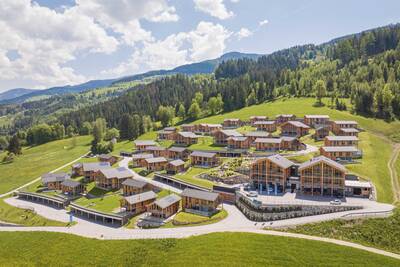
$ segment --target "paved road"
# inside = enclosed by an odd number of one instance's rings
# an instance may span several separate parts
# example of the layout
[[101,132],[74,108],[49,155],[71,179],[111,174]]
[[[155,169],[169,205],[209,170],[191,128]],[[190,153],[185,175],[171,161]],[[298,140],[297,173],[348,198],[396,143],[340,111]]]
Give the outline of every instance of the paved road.
[[[130,170],[132,173],[135,179],[137,179],[145,181],[157,187],[171,191],[176,193],[179,194],[183,191],[175,187],[156,181],[142,176],[135,172],[131,170]],[[130,157],[125,157],[120,161],[119,162],[119,166],[122,167],[126,167],[128,170],[129,168],[129,163],[131,162],[132,158]]]

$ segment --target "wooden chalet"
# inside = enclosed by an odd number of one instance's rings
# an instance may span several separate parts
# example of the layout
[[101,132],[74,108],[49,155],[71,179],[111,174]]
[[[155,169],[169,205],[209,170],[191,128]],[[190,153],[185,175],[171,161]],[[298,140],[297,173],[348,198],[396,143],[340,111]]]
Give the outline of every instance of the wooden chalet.
[[330,127],[326,125],[322,125],[324,126],[319,126],[315,128],[315,133],[313,135],[314,140],[318,141],[323,140],[324,140],[325,137],[329,135],[330,129]]
[[218,165],[219,163],[219,159],[217,155],[217,153],[209,152],[195,151],[190,154],[191,163],[193,166],[208,167],[214,167]]
[[122,208],[125,208],[126,211],[131,213],[135,215],[145,212],[147,206],[156,200],[157,196],[153,191],[148,191],[146,192],[145,192],[129,196],[122,198],[120,203]]
[[250,177],[254,186],[261,191],[265,190],[269,193],[269,189],[273,189],[275,193],[279,193],[284,192],[288,179],[291,173],[291,168],[294,164],[293,162],[278,154],[263,158],[261,158],[255,161],[251,166],[250,173]]
[[355,136],[357,137],[359,133],[359,130],[355,128],[341,128],[335,133],[339,136]]
[[196,128],[196,132],[208,134],[210,134],[214,133],[214,132],[222,129],[223,128],[221,124],[216,124],[200,123],[202,124],[198,124]]
[[356,158],[359,153],[359,151],[356,147],[352,146],[324,146],[320,148],[320,154],[332,160],[338,161],[339,160],[351,161],[355,158]]
[[265,116],[251,116],[250,119],[250,124],[252,125],[257,121],[266,121],[267,119],[267,117]]
[[223,123],[223,127],[226,128],[237,128],[241,126],[242,124],[241,120],[236,118],[233,118],[229,119],[224,119]]
[[51,190],[61,190],[61,183],[70,178],[70,176],[66,173],[61,172],[59,173],[48,173],[41,176],[41,178],[43,186],[44,186]]
[[89,182],[95,181],[96,178],[99,173],[100,170],[105,169],[111,169],[111,167],[110,163],[106,162],[94,162],[90,163],[83,163],[82,166],[83,174],[85,178],[86,181]]
[[345,182],[345,176],[346,170],[344,166],[328,158],[323,156],[319,156],[301,164],[298,169],[300,177],[300,189],[303,194],[317,195],[330,196],[344,196]]
[[214,144],[219,145],[227,145],[228,143],[228,138],[231,137],[239,137],[243,135],[235,130],[219,130],[213,133],[214,140]]
[[190,153],[188,149],[184,147],[178,147],[175,146],[168,148],[168,153],[167,157],[170,159],[180,159],[186,161],[188,158]]
[[292,121],[296,120],[296,116],[292,114],[280,114],[278,115],[277,115],[275,120],[276,122],[276,124],[280,125],[288,121]]
[[145,167],[146,165],[145,159],[152,158],[155,156],[153,154],[145,153],[141,153],[139,154],[133,154],[132,157],[132,163],[133,167]]
[[253,132],[248,132],[244,135],[249,138],[251,144],[253,144],[257,138],[267,138],[271,137],[271,133],[266,132],[262,131],[251,131]]
[[210,216],[217,212],[217,209],[221,202],[221,199],[218,193],[203,191],[188,188],[183,191],[181,195],[182,199],[182,208],[185,212],[194,213],[207,216]]
[[351,180],[345,180],[345,195],[348,196],[354,197],[355,196],[369,198],[372,193],[372,188],[373,188],[371,183],[367,181]]
[[162,157],[154,157],[156,158],[151,158],[145,159],[145,166],[148,171],[159,171],[164,170],[165,167],[167,163],[168,162],[166,158]]
[[148,146],[145,151],[148,153],[153,154],[154,157],[166,157],[168,153],[167,148],[160,146]]
[[95,179],[96,185],[97,187],[102,188],[107,190],[114,189],[120,189],[122,186],[122,184],[125,180],[134,178],[133,177],[133,172],[128,169],[124,167],[118,167],[120,168],[101,169]]
[[280,149],[283,150],[296,151],[300,150],[305,149],[305,145],[301,143],[299,139],[295,137],[285,136],[283,136],[279,139],[281,139]]
[[130,179],[127,179],[123,182],[122,183],[123,194],[124,196],[128,196],[142,193],[144,192],[153,190],[153,186],[145,181],[133,178],[128,178]]
[[145,151],[147,147],[151,146],[155,146],[158,144],[152,140],[135,140],[134,142],[136,149],[136,150],[141,151]]
[[193,144],[196,144],[198,141],[199,136],[195,134],[192,132],[177,132],[175,136],[175,144],[180,145],[189,146]]
[[181,131],[184,132],[195,132],[196,130],[196,126],[192,124],[182,124],[181,127]]
[[165,219],[169,217],[178,212],[180,204],[181,198],[181,197],[175,194],[171,194],[169,195],[159,199],[152,203],[147,206],[147,211],[151,213],[151,217],[152,216]]
[[83,164],[79,162],[78,163],[74,163],[71,167],[71,173],[72,177],[74,177],[83,176],[84,174],[83,168]]
[[178,173],[186,171],[185,170],[185,163],[184,161],[180,159],[178,159],[168,162],[165,168],[165,169],[168,175],[169,174],[174,175]]
[[281,149],[281,145],[282,139],[280,138],[257,138],[254,143],[255,143],[255,147],[257,151],[278,151]]
[[358,141],[359,141],[358,137],[354,136],[326,136],[324,140],[324,145],[327,146],[352,146],[357,147],[358,145]]
[[352,128],[357,129],[358,125],[359,124],[355,121],[351,121],[337,120],[332,122],[332,130],[334,134],[339,135],[340,135],[341,129],[346,128]]
[[257,131],[265,131],[271,133],[276,131],[277,129],[276,122],[274,121],[257,121],[253,123],[253,126],[256,127]]
[[83,193],[85,190],[85,186],[81,183],[77,181],[70,179],[65,179],[61,184],[61,190],[63,194],[72,196],[76,196]]
[[176,129],[175,127],[173,131],[165,130],[166,128],[157,132],[157,140],[174,140],[174,138],[176,133]]
[[250,140],[248,137],[244,136],[240,136],[238,137],[230,137],[227,139],[228,143],[228,146],[226,146],[230,149],[244,149],[246,150],[250,148]]
[[329,120],[331,118],[327,115],[305,115],[304,118],[304,124],[305,124],[311,127],[316,128],[323,125],[329,125]]
[[307,125],[299,121],[289,121],[281,125],[281,134],[284,136],[294,136],[301,137],[308,134],[309,132],[310,127]]
[[119,157],[113,155],[107,154],[100,154],[102,155],[98,155],[98,158],[100,162],[107,162],[111,164],[109,165],[114,165],[119,159]]

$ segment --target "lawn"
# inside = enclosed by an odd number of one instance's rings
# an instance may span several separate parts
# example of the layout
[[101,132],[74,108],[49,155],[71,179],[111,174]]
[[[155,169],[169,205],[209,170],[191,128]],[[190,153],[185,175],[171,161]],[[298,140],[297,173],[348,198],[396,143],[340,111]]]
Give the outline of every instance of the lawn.
[[237,266],[241,265],[254,266],[363,266],[367,264],[371,266],[399,266],[400,262],[394,259],[360,250],[317,241],[243,233],[217,233],[181,239],[141,240],[100,240],[83,238],[66,234],[43,232],[32,233],[28,232],[13,233],[1,232],[0,237],[0,266],[34,265],[39,266],[175,266]]
[[222,210],[210,217],[207,217],[194,214],[185,212],[182,211],[176,214],[172,221],[169,222],[162,227],[164,228],[180,227],[185,226],[194,226],[205,225],[215,223],[220,221],[224,219],[229,215],[226,211],[226,210]]
[[[71,161],[88,152],[90,144],[91,137],[87,136],[76,137],[76,145],[73,146],[72,138],[55,141],[38,146],[23,149],[23,154],[19,156],[10,164],[0,163],[0,193],[5,193],[39,177],[43,174],[53,170]],[[0,156],[4,156],[4,152]]]
[[213,137],[209,136],[204,136],[200,138],[199,137],[198,143],[190,146],[189,147],[190,150],[224,150],[225,148],[224,146],[220,146],[216,145],[213,144]]
[[105,195],[104,197],[100,197],[91,199],[85,198],[87,197],[82,197],[73,202],[75,203],[75,204],[88,208],[96,210],[107,213],[111,213],[113,212],[120,207],[120,199],[122,199],[122,196],[118,193],[116,193],[114,194]]
[[376,247],[381,249],[394,252],[400,254],[400,209],[399,207],[395,209],[393,216],[386,218],[377,218],[349,220],[334,220],[312,224],[303,225],[288,229],[285,231],[320,236],[351,241],[365,245]]
[[0,221],[6,222],[13,223],[26,226],[67,226],[68,224],[66,223],[50,220],[42,217],[31,211],[18,208],[9,205],[2,200],[4,199],[0,199]]
[[182,173],[174,175],[174,178],[190,183],[194,184],[208,188],[212,188],[212,187],[214,183],[208,180],[194,177],[201,173],[209,171],[210,169],[203,168],[191,167],[189,170],[184,173]]

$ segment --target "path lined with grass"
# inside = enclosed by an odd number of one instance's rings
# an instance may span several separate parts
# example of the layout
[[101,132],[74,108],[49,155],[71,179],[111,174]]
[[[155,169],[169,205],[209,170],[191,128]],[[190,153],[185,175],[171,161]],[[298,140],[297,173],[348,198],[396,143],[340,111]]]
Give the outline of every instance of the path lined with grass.
[[392,183],[393,188],[394,202],[396,202],[400,201],[400,176],[399,178],[400,172],[400,156],[399,158],[400,150],[400,143],[399,145],[398,143],[393,145],[393,151],[390,159],[388,163],[388,167],[390,172]]

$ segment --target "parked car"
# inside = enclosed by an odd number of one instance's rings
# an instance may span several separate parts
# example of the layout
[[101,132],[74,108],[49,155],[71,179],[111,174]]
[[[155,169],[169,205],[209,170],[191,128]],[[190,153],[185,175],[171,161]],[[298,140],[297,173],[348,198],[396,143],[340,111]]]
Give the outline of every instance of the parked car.
[[258,195],[259,194],[255,191],[249,191],[251,192],[247,193],[247,196],[250,197],[257,197]]
[[330,201],[331,206],[332,205],[341,205],[341,203],[342,203],[340,199],[336,199],[332,201]]

